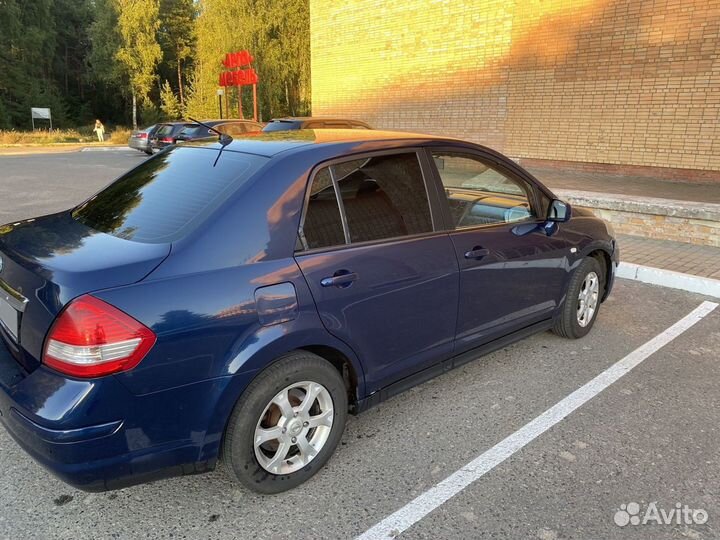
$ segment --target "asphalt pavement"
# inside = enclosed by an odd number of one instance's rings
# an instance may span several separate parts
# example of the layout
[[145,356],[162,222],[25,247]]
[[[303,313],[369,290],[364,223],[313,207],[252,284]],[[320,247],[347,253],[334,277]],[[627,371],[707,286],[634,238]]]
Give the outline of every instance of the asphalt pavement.
[[58,154],[40,154],[9,156],[0,156],[0,224],[65,210],[76,205],[92,195],[127,170],[139,164],[149,157],[145,153],[123,147]]
[[[313,479],[293,491],[273,496],[258,496],[230,482],[222,467],[206,475],[176,478],[108,493],[87,494],[61,483],[33,461],[0,428],[0,538],[323,538],[354,538],[371,529],[561,401],[679,321],[708,299],[697,295],[621,280],[609,300],[602,306],[593,332],[582,340],[569,341],[545,332],[483,357],[394,398],[357,417],[351,417],[336,455]],[[720,362],[720,307],[648,357],[635,368],[445,502],[434,507],[400,534],[399,538],[620,539],[720,538]],[[72,206],[126,169],[146,158],[140,153],[119,151],[47,156],[0,157],[0,221],[10,221]],[[669,524],[658,523],[679,506],[698,511],[689,523],[673,514]],[[8,184],[14,193],[5,197]]]

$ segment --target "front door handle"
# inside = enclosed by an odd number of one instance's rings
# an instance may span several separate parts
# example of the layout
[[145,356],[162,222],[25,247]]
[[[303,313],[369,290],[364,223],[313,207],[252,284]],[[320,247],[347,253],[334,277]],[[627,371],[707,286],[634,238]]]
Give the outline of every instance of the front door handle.
[[335,287],[344,288],[349,286],[358,279],[358,274],[353,272],[343,271],[338,271],[331,277],[326,277],[321,280],[321,286],[326,287]]
[[480,259],[486,256],[490,253],[489,249],[483,248],[476,246],[471,250],[465,253],[464,256],[467,259]]

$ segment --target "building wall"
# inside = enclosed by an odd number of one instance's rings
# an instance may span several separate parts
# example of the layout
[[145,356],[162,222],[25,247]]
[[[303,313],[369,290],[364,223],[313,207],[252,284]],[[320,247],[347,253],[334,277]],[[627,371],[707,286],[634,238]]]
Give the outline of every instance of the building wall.
[[312,83],[313,114],[348,116],[369,121],[374,127],[451,135],[486,144],[514,157],[712,170],[720,171],[720,0],[348,0],[311,0]]

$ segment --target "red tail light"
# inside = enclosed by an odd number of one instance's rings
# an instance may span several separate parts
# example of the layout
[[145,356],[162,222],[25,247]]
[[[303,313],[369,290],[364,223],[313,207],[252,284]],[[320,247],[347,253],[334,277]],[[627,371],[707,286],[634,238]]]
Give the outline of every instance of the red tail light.
[[162,142],[169,143],[174,143],[173,138],[169,137],[165,137],[161,139]]
[[148,137],[148,133],[144,132],[142,132],[138,134],[137,137],[141,139],[147,139]]
[[46,365],[66,374],[79,377],[96,377],[129,370],[136,367],[153,346],[157,338],[150,329],[123,312],[109,304],[92,296],[86,295],[78,298],[70,303],[55,321],[46,339],[43,361]]

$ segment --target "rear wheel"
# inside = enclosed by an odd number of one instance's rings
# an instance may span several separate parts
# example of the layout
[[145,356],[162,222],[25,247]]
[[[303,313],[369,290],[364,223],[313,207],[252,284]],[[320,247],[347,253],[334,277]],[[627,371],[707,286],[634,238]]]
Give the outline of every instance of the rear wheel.
[[313,476],[329,459],[341,438],[347,414],[347,395],[343,379],[335,368],[323,359],[309,352],[296,352],[282,358],[262,372],[245,391],[236,405],[229,422],[223,448],[223,458],[231,475],[252,490],[262,493],[277,493],[293,488]]
[[585,336],[591,329],[595,322],[600,307],[600,303],[604,290],[604,274],[599,263],[595,258],[587,257],[581,263],[572,275],[561,314],[554,323],[553,332],[563,337],[575,339]]

